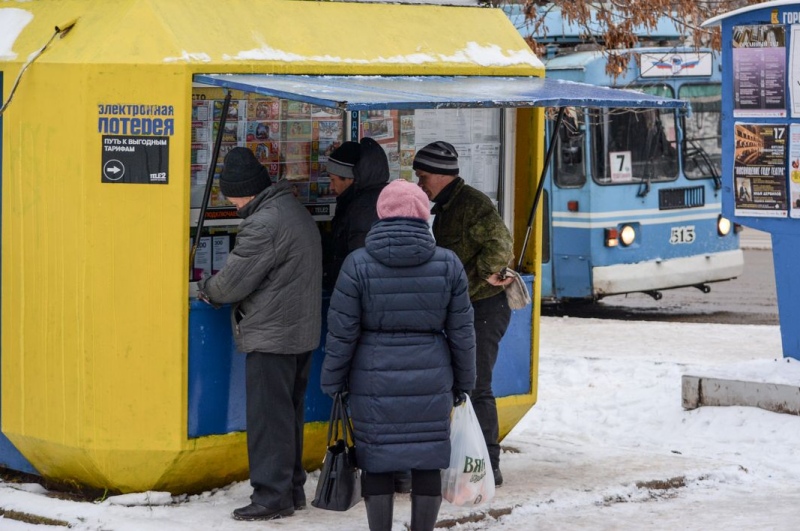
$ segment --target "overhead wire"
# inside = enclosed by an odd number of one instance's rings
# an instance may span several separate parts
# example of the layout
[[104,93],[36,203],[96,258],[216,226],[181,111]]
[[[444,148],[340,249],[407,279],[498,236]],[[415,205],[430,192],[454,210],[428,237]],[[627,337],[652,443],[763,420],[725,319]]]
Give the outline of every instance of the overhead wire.
[[54,32],[45,44],[40,49],[29,56],[27,61],[23,64],[11,89],[7,100],[0,108],[0,118],[9,106],[14,96],[23,75],[30,65],[42,55],[57,36],[63,37],[68,31],[70,31],[77,21],[77,18],[61,26],[55,26]]

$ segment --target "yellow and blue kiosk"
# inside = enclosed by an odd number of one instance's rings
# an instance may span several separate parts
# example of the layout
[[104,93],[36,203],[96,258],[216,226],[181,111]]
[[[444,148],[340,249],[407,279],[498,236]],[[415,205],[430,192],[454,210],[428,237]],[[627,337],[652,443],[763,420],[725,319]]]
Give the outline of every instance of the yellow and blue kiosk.
[[[238,145],[250,146],[275,177],[295,181],[297,195],[318,221],[323,234],[335,208],[324,167],[327,153],[342,140],[373,136],[386,148],[394,178],[409,178],[414,148],[440,137],[458,146],[466,180],[493,198],[515,237],[520,266],[533,292],[533,305],[514,313],[494,377],[503,437],[536,402],[539,307],[534,275],[540,270],[539,228],[532,208],[545,158],[545,106],[680,107],[682,103],[641,94],[544,79],[544,68],[501,10],[480,7],[268,0],[216,2],[209,0],[35,0],[0,2],[0,117],[2,204],[2,342],[0,346],[0,466],[37,474],[60,483],[128,492],[151,490],[195,492],[247,478],[243,394],[243,361],[232,345],[227,310],[213,310],[193,298],[194,277],[217,270],[232,246],[237,226],[235,215],[213,182],[219,169],[212,155]],[[316,351],[307,397],[305,463],[310,470],[321,465],[330,401],[319,391],[318,374],[325,346]]]

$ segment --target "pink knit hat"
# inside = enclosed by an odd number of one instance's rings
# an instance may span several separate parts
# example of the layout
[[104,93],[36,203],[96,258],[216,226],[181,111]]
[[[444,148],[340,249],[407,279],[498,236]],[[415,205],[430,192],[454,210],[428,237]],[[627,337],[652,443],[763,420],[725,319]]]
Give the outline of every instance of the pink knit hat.
[[396,217],[416,218],[427,222],[430,217],[430,205],[428,197],[419,186],[401,178],[391,182],[381,191],[377,203],[377,212],[380,219]]

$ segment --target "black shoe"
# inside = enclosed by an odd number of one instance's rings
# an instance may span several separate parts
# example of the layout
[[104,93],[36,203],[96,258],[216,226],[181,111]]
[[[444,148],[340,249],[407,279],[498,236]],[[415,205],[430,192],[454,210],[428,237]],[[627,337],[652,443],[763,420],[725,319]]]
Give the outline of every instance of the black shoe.
[[498,468],[494,468],[493,470],[495,485],[497,487],[501,486],[503,483],[503,477],[499,467]]
[[291,516],[294,512],[294,508],[292,507],[276,510],[270,509],[264,506],[254,503],[249,504],[251,505],[233,510],[232,517],[237,520],[245,520],[249,521],[256,520],[271,520]]
[[397,493],[410,493],[412,485],[411,482],[411,471],[406,471],[402,472],[394,472],[394,491]]

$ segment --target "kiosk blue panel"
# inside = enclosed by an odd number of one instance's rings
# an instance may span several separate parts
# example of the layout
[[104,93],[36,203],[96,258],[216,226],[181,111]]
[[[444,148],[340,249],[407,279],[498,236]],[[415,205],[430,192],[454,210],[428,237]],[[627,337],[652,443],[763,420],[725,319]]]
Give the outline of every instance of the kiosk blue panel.
[[[531,341],[532,319],[531,307],[527,306],[521,310],[513,311],[509,327],[500,344],[498,358],[493,375],[492,386],[495,397],[500,397],[519,394],[527,394],[531,392]],[[523,275],[522,277],[528,287],[529,293],[533,293],[532,284],[534,279],[533,275]]]
[[36,470],[30,463],[13,445],[6,436],[0,433],[0,468],[5,468],[31,474],[39,475]]
[[[245,355],[237,350],[232,337],[229,306],[216,309],[201,301],[192,300],[190,304],[189,327],[188,402],[188,435],[191,438],[246,430],[245,361]],[[319,348],[314,351],[306,398],[305,421],[328,421],[332,401],[320,391],[320,378],[324,349]],[[329,298],[325,297],[323,301],[323,316],[327,313]],[[326,335],[327,329],[323,318],[322,339]]]
[[325,338],[327,334],[327,316],[330,300],[330,295],[323,290],[322,307],[322,321],[320,345],[313,353],[312,361],[306,395],[305,412],[305,421],[309,422],[322,421],[327,423],[329,419],[332,405],[332,400],[321,391],[321,373],[323,360],[325,355],[324,346]]
[[189,320],[188,405],[188,434],[190,438],[213,434],[221,434],[245,430],[245,380],[244,376],[245,356],[237,351],[232,340],[229,307],[215,309],[202,301],[192,300],[190,308]]

